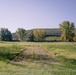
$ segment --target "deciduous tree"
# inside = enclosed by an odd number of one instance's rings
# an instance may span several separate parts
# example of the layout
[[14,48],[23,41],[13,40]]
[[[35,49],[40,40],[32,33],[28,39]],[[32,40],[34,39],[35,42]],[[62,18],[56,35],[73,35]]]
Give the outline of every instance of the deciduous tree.
[[63,21],[60,25],[60,27],[62,31],[61,40],[66,41],[73,41],[74,36],[74,32],[75,26],[73,22],[70,23],[69,21]]
[[12,39],[12,35],[10,31],[6,28],[1,28],[0,31],[0,40],[3,41],[11,41]]
[[45,35],[45,30],[41,29],[34,29],[33,32],[34,41],[44,41]]
[[17,35],[20,41],[25,41],[26,39],[26,30],[22,28],[18,28],[16,32]]

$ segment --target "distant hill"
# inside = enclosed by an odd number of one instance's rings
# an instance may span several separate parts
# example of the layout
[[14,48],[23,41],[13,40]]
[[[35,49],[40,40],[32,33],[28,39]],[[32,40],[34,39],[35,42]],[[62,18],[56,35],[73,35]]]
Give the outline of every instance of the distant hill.
[[[60,35],[62,33],[61,29],[57,28],[41,28],[39,29],[44,29],[46,33],[46,35],[57,34],[59,33]],[[27,33],[31,33],[31,32],[33,29],[29,30],[27,30]],[[76,29],[75,27],[75,31],[76,33]]]

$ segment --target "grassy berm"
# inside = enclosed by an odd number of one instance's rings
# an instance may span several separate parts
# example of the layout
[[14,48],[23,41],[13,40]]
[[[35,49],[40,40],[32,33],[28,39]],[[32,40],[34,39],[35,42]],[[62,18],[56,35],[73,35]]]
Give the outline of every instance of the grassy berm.
[[63,42],[0,42],[0,75],[76,75],[76,43],[74,42],[75,43]]

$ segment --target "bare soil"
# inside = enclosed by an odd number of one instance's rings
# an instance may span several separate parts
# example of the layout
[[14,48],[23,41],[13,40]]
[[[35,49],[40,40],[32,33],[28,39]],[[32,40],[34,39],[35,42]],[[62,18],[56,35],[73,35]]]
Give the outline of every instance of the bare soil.
[[52,57],[48,54],[42,46],[27,46],[25,50],[24,50],[11,61],[12,62],[14,63],[17,62],[15,63],[20,62],[35,62],[38,63],[36,62],[43,63],[51,63],[49,62],[53,61]]

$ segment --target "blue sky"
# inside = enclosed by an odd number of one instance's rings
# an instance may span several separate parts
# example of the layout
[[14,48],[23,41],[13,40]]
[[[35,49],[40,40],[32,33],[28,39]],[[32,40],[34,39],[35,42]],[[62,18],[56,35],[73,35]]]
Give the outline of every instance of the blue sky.
[[6,28],[8,28],[11,32],[15,32],[19,27],[22,28],[27,29],[25,30],[36,28],[59,28],[59,24],[64,21],[68,20],[75,23],[76,25],[76,0],[0,0],[0,29],[1,27]]

